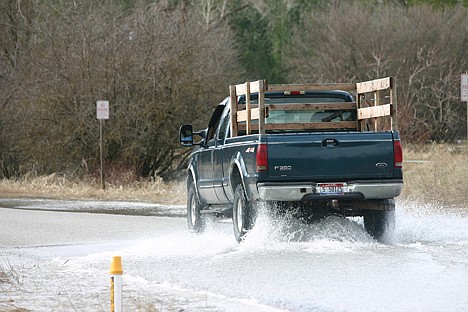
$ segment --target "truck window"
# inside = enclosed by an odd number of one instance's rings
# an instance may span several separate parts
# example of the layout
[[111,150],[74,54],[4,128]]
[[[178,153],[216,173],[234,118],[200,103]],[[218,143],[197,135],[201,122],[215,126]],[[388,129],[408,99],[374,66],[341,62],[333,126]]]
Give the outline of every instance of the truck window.
[[224,144],[224,140],[230,136],[230,126],[229,128],[230,120],[230,116],[229,114],[230,110],[228,106],[227,105],[221,117],[221,120],[218,126],[217,134],[217,138],[220,144]]
[[[357,118],[355,110],[311,110],[273,110],[269,111],[268,115],[265,119],[265,124],[278,124],[301,123],[328,122],[351,121],[356,121]],[[282,95],[270,96],[265,96],[265,105],[272,104],[278,105],[285,104],[299,104],[308,103],[312,104],[317,103],[335,103],[353,101],[353,99],[339,96],[332,96],[328,95],[298,96],[286,96]],[[255,95],[251,97],[251,104],[254,105],[258,104],[258,97]],[[252,120],[253,124],[258,123],[258,120]],[[241,99],[240,103],[244,103],[246,99]],[[243,124],[246,122],[242,122],[239,124]]]
[[221,114],[223,113],[225,106],[221,104],[215,108],[215,110],[209,122],[207,134],[205,143],[208,144],[209,141],[213,140],[215,135],[215,131],[217,128],[220,121]]
[[[328,111],[324,110],[289,110],[287,111],[271,111],[265,121],[267,123],[298,123],[321,122],[351,121],[355,121],[356,117],[353,111],[339,110],[340,111],[332,110]],[[270,98],[265,97],[265,104],[296,104],[307,103],[322,103],[345,102],[345,98],[335,97],[292,97]]]

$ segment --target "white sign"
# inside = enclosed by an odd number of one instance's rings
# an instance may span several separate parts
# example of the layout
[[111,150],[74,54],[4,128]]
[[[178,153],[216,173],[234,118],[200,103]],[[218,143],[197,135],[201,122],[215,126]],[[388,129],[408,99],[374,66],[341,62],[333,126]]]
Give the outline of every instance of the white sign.
[[97,101],[97,119],[109,119],[109,101],[108,101],[100,100],[102,101]]
[[462,74],[461,77],[461,101],[467,101],[468,103],[468,74]]

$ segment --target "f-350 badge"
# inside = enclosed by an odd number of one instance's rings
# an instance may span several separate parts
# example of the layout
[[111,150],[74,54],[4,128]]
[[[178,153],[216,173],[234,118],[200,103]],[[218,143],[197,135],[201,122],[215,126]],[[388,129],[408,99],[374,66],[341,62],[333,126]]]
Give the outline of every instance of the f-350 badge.
[[292,166],[288,165],[282,165],[278,166],[274,166],[274,170],[283,171],[290,171],[292,170]]

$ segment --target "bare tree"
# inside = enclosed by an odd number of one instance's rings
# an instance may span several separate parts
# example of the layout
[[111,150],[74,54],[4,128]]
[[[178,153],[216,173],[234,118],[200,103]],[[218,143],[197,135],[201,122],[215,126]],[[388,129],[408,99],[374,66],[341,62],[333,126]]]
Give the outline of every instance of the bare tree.
[[17,171],[17,167],[10,167],[4,164],[9,161],[10,156],[5,154],[5,150],[10,148],[10,139],[5,129],[5,123],[8,119],[8,115],[5,113],[7,106],[13,105],[15,97],[19,96],[18,91],[22,88],[23,82],[27,77],[29,70],[28,58],[30,50],[30,42],[32,38],[32,24],[35,14],[35,5],[33,0],[5,0],[0,3],[0,108],[0,176],[11,177]]
[[365,5],[361,3],[341,3],[328,7],[327,11],[315,12],[305,20],[305,29],[298,30],[292,52],[295,56],[288,61],[293,68],[290,78],[294,80],[339,81],[357,81],[386,76],[396,76],[398,86],[399,112],[401,131],[405,139],[417,141],[432,140],[452,140],[463,133],[464,110],[457,98],[459,94],[459,76],[468,66],[466,55],[468,44],[468,30],[467,8],[460,6],[438,10],[422,4],[408,8],[400,5]]
[[179,148],[177,141],[178,126],[184,122],[198,121],[202,125],[218,100],[227,93],[227,85],[239,76],[235,52],[230,46],[231,34],[224,26],[206,30],[204,20],[189,8],[181,6],[171,7],[158,3],[151,4],[137,3],[132,10],[123,10],[112,0],[98,2],[90,1],[44,1],[37,5],[37,16],[34,22],[33,50],[31,49],[29,78],[21,90],[21,97],[16,97],[15,109],[9,109],[5,130],[9,134],[12,145],[8,152],[23,172],[36,169],[39,173],[61,172],[82,173],[83,169],[98,170],[98,124],[95,113],[96,100],[106,99],[110,101],[111,115],[107,124],[107,163],[111,166],[131,170],[141,175],[147,174],[150,166],[162,177],[171,178],[188,151]]

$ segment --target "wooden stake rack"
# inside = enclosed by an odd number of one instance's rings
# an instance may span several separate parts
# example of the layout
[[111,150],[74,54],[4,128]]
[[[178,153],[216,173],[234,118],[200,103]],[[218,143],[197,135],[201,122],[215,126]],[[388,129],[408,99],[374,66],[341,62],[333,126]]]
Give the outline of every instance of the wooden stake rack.
[[[237,136],[241,134],[264,133],[269,130],[325,130],[343,129],[349,131],[383,131],[397,129],[396,113],[397,109],[395,79],[390,77],[356,83],[293,84],[268,84],[266,80],[261,80],[230,86],[231,118],[231,136]],[[318,122],[296,123],[265,123],[270,111],[275,111],[302,110],[357,110],[357,121]],[[265,92],[310,91],[326,91],[328,90],[338,90],[349,91],[356,97],[356,102],[312,103],[298,103],[271,104],[265,103]],[[258,94],[258,104],[251,104],[251,94]],[[240,95],[245,97],[245,104],[239,104]]]

